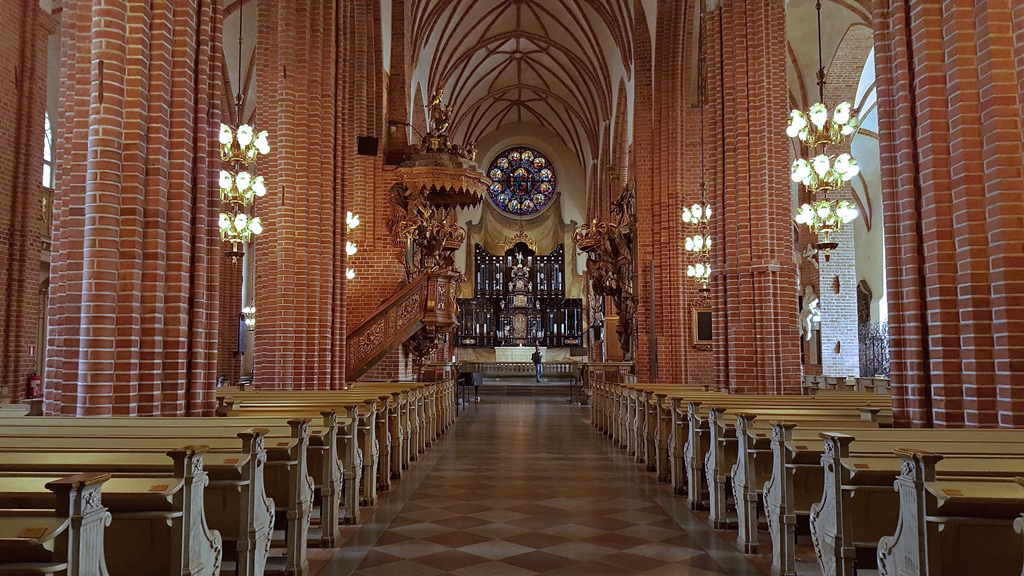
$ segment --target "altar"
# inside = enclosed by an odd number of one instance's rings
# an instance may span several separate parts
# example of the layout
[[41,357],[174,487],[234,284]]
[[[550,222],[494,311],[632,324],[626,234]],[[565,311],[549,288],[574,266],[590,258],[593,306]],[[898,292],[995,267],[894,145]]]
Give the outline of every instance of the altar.
[[[533,346],[500,346],[494,348],[496,362],[532,362],[532,355],[535,349]],[[546,354],[546,347],[541,347],[542,354]]]

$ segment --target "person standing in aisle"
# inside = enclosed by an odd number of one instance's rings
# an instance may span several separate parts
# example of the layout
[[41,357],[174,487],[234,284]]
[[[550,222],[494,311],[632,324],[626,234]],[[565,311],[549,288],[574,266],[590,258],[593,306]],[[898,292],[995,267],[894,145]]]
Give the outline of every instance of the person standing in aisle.
[[541,379],[543,371],[543,354],[541,350],[540,345],[536,345],[536,346],[531,358],[535,365],[536,371],[536,381],[541,383]]

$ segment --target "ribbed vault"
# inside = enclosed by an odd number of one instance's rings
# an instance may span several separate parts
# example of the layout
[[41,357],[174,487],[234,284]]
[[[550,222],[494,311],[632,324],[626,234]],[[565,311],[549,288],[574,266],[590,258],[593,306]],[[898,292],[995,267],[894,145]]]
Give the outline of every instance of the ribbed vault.
[[623,77],[628,81],[631,74],[632,50],[632,3],[626,0],[610,2],[581,2],[569,0],[459,0],[439,1],[417,0],[412,4],[415,74],[416,80],[432,89],[444,88],[447,100],[455,104],[456,140],[474,141],[508,123],[535,123],[562,135],[566,145],[576,152],[581,164],[598,154],[601,123],[612,119],[614,88]]

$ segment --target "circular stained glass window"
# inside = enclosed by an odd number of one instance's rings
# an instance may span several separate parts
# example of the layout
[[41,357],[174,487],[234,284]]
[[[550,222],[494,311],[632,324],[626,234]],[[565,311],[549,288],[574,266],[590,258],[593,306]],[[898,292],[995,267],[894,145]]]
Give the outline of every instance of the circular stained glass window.
[[553,167],[548,159],[541,153],[533,149],[524,147],[514,147],[501,152],[490,164],[487,174],[493,183],[489,188],[488,195],[493,204],[505,213],[516,216],[529,216],[540,212],[550,203],[555,193],[556,179]]

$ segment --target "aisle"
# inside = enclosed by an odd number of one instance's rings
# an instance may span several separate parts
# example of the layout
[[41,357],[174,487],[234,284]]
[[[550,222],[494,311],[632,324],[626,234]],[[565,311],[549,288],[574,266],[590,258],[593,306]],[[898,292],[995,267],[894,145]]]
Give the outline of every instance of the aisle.
[[590,410],[557,400],[488,398],[470,406],[457,423],[355,534],[320,575],[402,576],[452,574],[467,576],[512,576],[540,574],[591,575],[647,574],[656,575],[760,575],[747,561],[686,510],[683,499],[677,498],[610,446],[586,421]]

